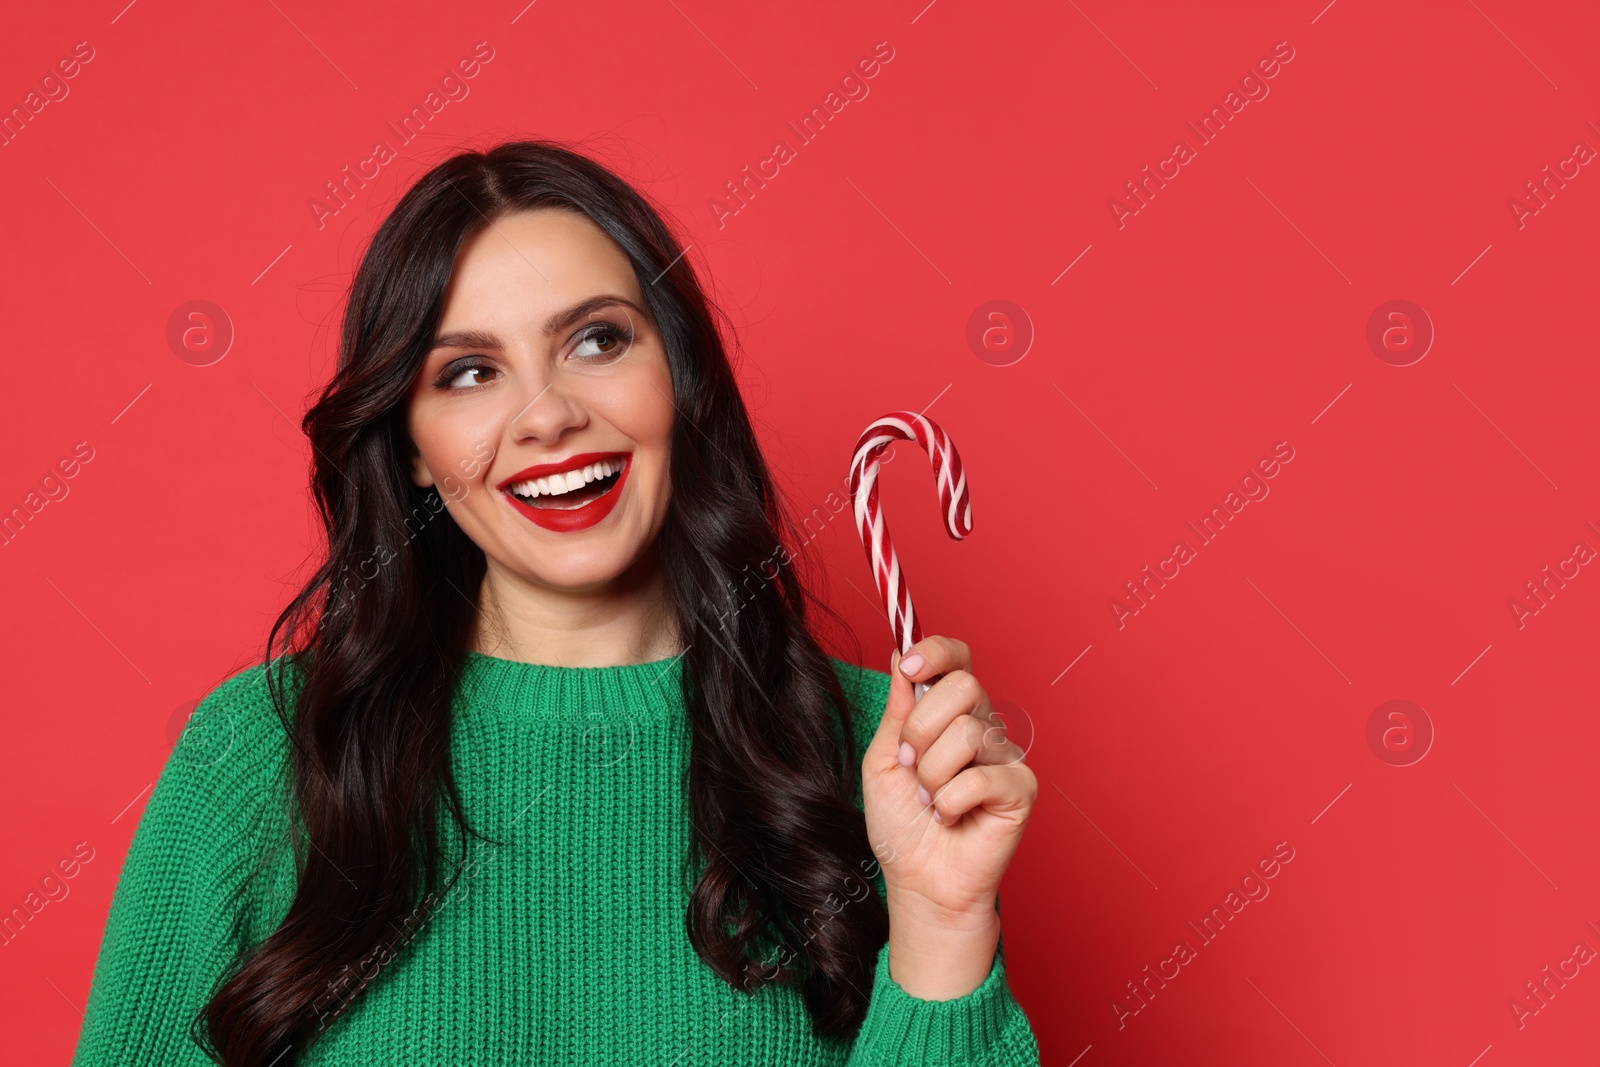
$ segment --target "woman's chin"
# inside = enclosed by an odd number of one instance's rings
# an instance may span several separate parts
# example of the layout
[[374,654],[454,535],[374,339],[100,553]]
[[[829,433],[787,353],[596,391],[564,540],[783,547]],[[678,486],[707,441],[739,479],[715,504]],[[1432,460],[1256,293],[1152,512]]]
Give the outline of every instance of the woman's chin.
[[626,574],[635,556],[621,550],[619,545],[602,543],[526,554],[513,569],[528,583],[572,594],[593,593],[614,584]]

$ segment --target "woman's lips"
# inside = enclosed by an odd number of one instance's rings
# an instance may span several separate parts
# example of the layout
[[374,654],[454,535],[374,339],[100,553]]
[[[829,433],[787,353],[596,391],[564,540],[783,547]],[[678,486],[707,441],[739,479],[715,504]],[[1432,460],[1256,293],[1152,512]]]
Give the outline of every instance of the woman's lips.
[[573,508],[541,508],[527,503],[515,496],[508,487],[502,490],[502,495],[526,518],[543,528],[558,532],[573,532],[594,526],[609,514],[620,498],[632,467],[632,455],[628,454],[612,486],[601,495],[581,506]]
[[564,460],[550,463],[537,464],[510,476],[498,483],[497,488],[503,490],[514,485],[530,480],[558,474],[565,474],[597,461],[625,462],[630,453],[624,452],[588,452],[571,456]]

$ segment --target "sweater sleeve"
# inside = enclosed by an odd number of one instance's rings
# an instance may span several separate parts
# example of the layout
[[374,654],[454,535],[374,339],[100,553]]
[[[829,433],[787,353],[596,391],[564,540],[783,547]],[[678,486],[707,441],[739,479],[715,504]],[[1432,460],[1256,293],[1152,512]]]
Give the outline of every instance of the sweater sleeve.
[[[1029,1020],[1011,993],[1005,977],[1003,934],[989,973],[977,988],[961,997],[940,1001],[921,999],[906,992],[891,977],[887,941],[879,950],[868,1011],[848,1056],[847,1067],[981,1067],[1037,1067],[1040,1055]],[[890,680],[888,673],[836,662],[845,694],[859,712],[852,724],[858,754],[864,751],[880,721],[887,702]],[[873,881],[878,893],[884,893],[881,872]]]
[[213,1062],[190,1037],[190,1026],[243,942],[239,891],[253,863],[250,810],[260,812],[265,789],[259,740],[264,730],[262,668],[256,667],[227,679],[200,702],[159,775],[131,841],[110,906],[72,1067],[212,1067]]

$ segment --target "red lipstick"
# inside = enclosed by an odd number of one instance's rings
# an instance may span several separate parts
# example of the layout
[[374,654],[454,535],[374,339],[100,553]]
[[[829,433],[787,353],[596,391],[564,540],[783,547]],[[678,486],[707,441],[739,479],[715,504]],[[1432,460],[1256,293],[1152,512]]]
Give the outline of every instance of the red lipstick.
[[[535,465],[502,480],[497,487],[515,510],[540,527],[558,532],[573,532],[594,526],[607,516],[619,500],[631,469],[631,452],[591,452],[578,454],[558,462]],[[620,460],[623,464],[614,485],[602,495],[581,507],[570,509],[538,508],[519,500],[510,490],[511,486],[536,478],[542,478],[575,470],[602,460]]]

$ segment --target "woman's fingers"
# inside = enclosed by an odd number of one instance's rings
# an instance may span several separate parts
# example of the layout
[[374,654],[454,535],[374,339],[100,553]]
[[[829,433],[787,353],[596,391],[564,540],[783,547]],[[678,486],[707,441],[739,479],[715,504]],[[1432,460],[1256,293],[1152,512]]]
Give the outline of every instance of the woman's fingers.
[[919,782],[931,791],[939,788],[969,763],[1003,765],[1020,762],[1026,754],[1022,747],[1010,739],[1002,722],[972,714],[963,714],[956,716],[916,763]]
[[997,813],[1012,811],[1030,812],[1037,795],[1037,780],[1030,768],[1021,763],[1000,766],[975,765],[962,770],[941,789],[932,794],[932,804],[938,821],[948,825],[954,823],[964,814],[980,806]]
[[904,746],[901,750],[902,764],[913,767],[958,716],[969,715],[986,720],[990,718],[989,701],[981,685],[974,676],[964,669],[953,669],[935,682],[910,710],[901,726],[900,739]]
[[955,717],[916,763],[916,770],[919,786],[918,798],[924,804],[969,764],[1006,765],[1020,762],[1024,754],[1020,746],[1006,738],[1004,725],[969,714],[962,714]]
[[939,675],[959,669],[970,670],[972,666],[970,648],[965,642],[946,636],[935,635],[925,637],[913,645],[905,654],[902,665],[920,655],[922,662],[909,672],[903,665],[901,671],[913,682],[927,681]]
[[890,665],[890,689],[883,714],[863,756],[863,773],[877,774],[892,769],[900,762],[898,756],[901,751],[901,732],[907,716],[916,704],[912,684],[898,669],[900,653],[892,649]]

